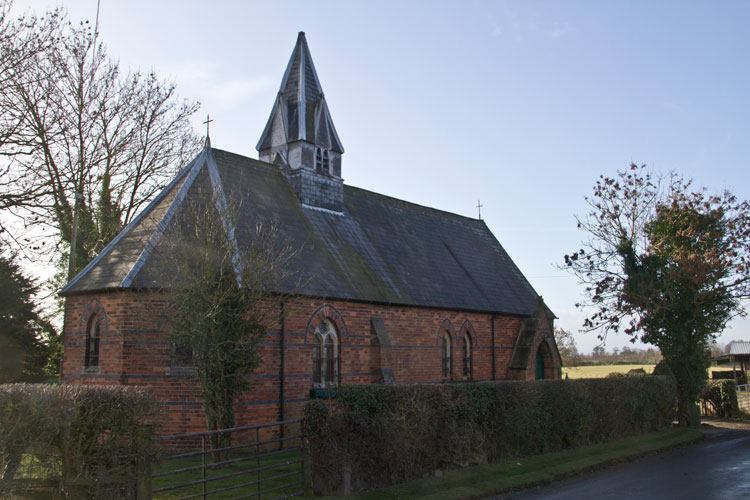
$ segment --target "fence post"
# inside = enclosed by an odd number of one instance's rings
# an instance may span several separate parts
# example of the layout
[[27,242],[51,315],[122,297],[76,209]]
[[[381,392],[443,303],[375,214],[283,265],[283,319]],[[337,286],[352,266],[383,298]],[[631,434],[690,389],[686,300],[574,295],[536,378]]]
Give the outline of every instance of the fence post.
[[256,427],[255,431],[256,449],[256,455],[257,477],[257,496],[258,500],[261,500],[261,462],[260,455],[261,451],[260,449],[259,428]]
[[301,430],[301,440],[300,444],[301,460],[301,478],[300,476],[301,484],[301,488],[303,496],[305,495],[305,455],[307,448],[306,441],[305,423],[303,419],[300,424]]
[[206,465],[207,467],[206,460],[206,436],[202,434],[202,447],[201,445],[202,451],[201,455],[202,459],[202,487],[203,499],[206,500],[207,496],[206,479]]
[[152,432],[152,425],[140,425],[137,429],[136,439],[137,445],[136,474],[136,496],[137,500],[151,500],[152,496],[151,462]]

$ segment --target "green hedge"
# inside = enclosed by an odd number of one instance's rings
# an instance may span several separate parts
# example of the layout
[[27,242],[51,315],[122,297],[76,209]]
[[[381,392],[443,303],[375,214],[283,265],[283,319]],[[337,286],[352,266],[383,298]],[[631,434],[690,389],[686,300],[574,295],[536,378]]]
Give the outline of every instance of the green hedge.
[[718,380],[714,381],[707,381],[705,386],[699,397],[699,401],[707,412],[715,416],[723,418],[730,418],[738,416],[740,412],[738,404],[737,391],[737,383],[733,380]]
[[157,415],[158,405],[154,398],[143,389],[119,386],[20,384],[7,384],[0,387],[0,491],[27,485],[37,489],[40,477],[65,496],[76,498],[131,498],[135,496],[138,468],[147,466],[154,454],[151,424]]
[[623,378],[403,386],[350,386],[339,389],[333,413],[323,401],[313,400],[305,406],[305,422],[311,449],[314,491],[319,494],[334,494],[389,485],[428,475],[440,470],[548,452],[621,438],[625,436],[660,430],[673,421],[676,395],[673,383],[668,377],[623,377]]

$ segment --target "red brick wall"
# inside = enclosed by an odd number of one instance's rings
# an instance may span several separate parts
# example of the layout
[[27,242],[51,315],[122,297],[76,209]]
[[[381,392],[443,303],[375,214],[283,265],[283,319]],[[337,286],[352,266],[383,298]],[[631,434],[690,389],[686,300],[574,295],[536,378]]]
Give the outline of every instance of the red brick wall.
[[[377,315],[384,320],[392,345],[391,360],[396,383],[441,383],[441,329],[450,331],[452,340],[452,380],[462,380],[462,333],[468,328],[472,337],[473,380],[492,380],[492,315],[435,309],[381,305],[303,298],[289,300],[286,308],[285,393],[286,419],[300,417],[302,406],[309,398],[312,381],[312,334],[320,318],[326,317],[333,321],[338,330],[341,363],[340,380],[341,385],[379,382],[380,345],[371,329],[370,318]],[[64,337],[63,379],[70,383],[125,384],[149,386],[165,406],[165,434],[202,431],[205,425],[196,379],[170,371],[171,347],[165,331],[167,301],[160,294],[130,291],[121,291],[99,294],[67,297]],[[269,332],[262,346],[263,361],[258,371],[249,376],[251,387],[236,404],[237,426],[275,421],[280,418],[280,321],[269,327]],[[495,320],[495,351],[496,379],[528,378],[507,370],[511,355],[523,318],[500,315]],[[103,318],[101,333],[99,373],[84,370],[84,347],[87,321],[94,312]],[[533,360],[530,373],[533,379]]]

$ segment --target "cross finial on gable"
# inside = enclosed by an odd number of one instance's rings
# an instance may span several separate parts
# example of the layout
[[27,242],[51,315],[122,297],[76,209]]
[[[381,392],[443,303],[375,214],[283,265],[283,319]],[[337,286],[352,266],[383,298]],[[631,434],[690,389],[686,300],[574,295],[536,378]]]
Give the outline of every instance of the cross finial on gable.
[[210,135],[210,123],[214,121],[210,119],[210,115],[207,114],[207,120],[201,123],[206,124],[206,136],[207,140],[209,139]]
[[482,220],[481,213],[481,207],[483,207],[479,199],[478,201],[477,207],[478,209],[478,219],[481,220]]

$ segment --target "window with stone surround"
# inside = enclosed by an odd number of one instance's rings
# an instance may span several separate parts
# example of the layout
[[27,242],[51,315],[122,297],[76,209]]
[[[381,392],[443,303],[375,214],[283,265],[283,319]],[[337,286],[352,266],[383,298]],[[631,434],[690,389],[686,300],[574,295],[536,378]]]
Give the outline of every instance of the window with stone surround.
[[473,377],[473,362],[472,356],[473,354],[471,342],[471,339],[468,333],[464,333],[463,342],[463,380],[471,380]]
[[193,351],[191,347],[179,344],[172,343],[171,362],[171,367],[176,368],[176,367],[183,368],[190,368],[194,367],[193,355]]
[[84,368],[85,370],[94,369],[98,369],[99,365],[100,337],[101,324],[99,316],[95,314],[88,320],[86,331],[85,345]]
[[170,364],[166,369],[166,375],[181,377],[195,377],[196,375],[195,364],[193,355],[193,351],[191,347],[171,342]]
[[441,340],[441,366],[442,380],[447,381],[451,380],[452,376],[451,351],[451,338],[448,331],[444,331]]
[[339,346],[338,337],[335,326],[330,320],[326,319],[319,324],[314,333],[313,366],[313,385],[317,388],[329,388],[338,386],[339,372],[339,358],[338,354]]
[[327,173],[330,173],[330,162],[329,153],[328,149],[323,151],[322,170]]

